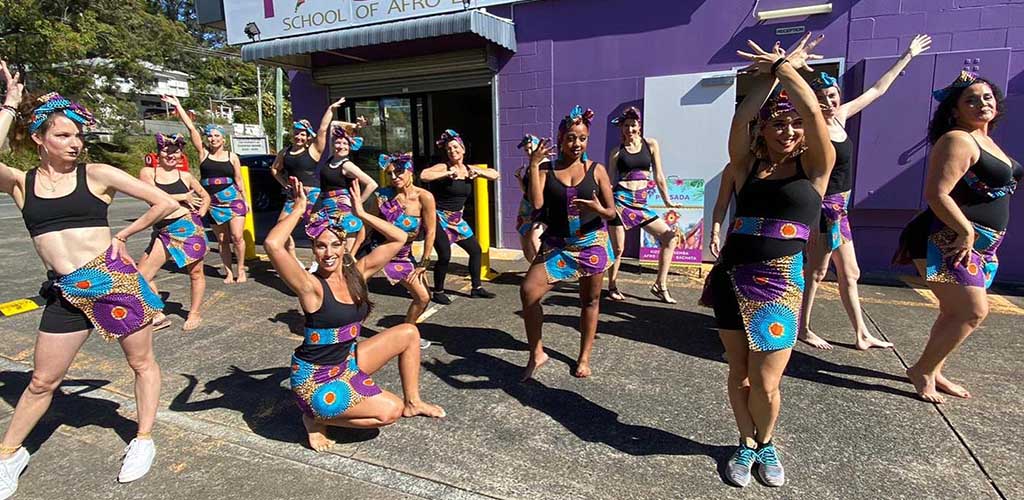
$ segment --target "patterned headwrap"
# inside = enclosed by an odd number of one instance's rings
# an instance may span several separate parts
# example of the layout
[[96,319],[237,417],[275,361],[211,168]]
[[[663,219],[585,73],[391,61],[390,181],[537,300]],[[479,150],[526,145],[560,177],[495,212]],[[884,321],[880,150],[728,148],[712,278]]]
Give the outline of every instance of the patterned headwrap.
[[332,133],[332,140],[342,139],[342,138],[346,139],[349,143],[351,151],[358,151],[362,146],[364,142],[363,137],[349,135],[343,127],[335,127]]
[[616,117],[611,120],[611,124],[615,125],[619,125],[630,119],[636,120],[637,122],[641,122],[641,115],[639,109],[633,106],[629,106],[624,109],[620,115]]
[[389,166],[393,166],[396,173],[400,175],[413,170],[413,159],[410,153],[386,155],[388,154],[381,154],[378,160],[380,168],[383,170]]
[[933,91],[932,96],[936,101],[941,102],[945,100],[955,88],[965,88],[969,86],[979,79],[979,74],[965,70],[962,70],[960,74],[951,84],[944,88]]
[[52,92],[42,96],[37,100],[40,104],[33,112],[33,119],[29,129],[29,133],[34,133],[47,119],[51,115],[55,113],[61,112],[68,118],[80,125],[85,126],[96,124],[93,114],[83,106],[67,99],[55,92]]
[[306,226],[305,230],[307,235],[314,239],[318,238],[324,231],[329,230],[333,231],[341,240],[345,240],[347,236],[347,232],[342,223],[341,212],[332,213],[330,209],[324,208],[309,217],[309,222]]
[[209,137],[214,130],[218,131],[222,136],[226,134],[225,129],[221,125],[213,123],[209,123],[204,128],[204,135]]
[[533,147],[537,147],[540,143],[540,138],[531,134],[526,134],[517,146],[518,149],[524,149],[530,143]]
[[296,131],[303,131],[307,133],[311,138],[315,138],[317,134],[312,128],[312,127],[306,120],[302,120],[293,122],[293,129]]
[[790,100],[785,90],[783,90],[770,97],[761,108],[759,114],[759,119],[762,123],[773,119],[781,115],[791,112],[796,111],[796,109]]
[[449,142],[453,141],[457,141],[465,149],[465,144],[461,136],[455,130],[451,129],[446,129],[441,135],[439,139],[435,143],[436,147],[441,150],[444,150]]
[[576,105],[572,109],[569,114],[564,117],[560,123],[558,128],[559,136],[563,135],[568,129],[580,123],[583,123],[589,126],[595,114],[593,110],[589,109],[584,110],[580,105]]
[[826,72],[821,72],[818,77],[811,81],[810,85],[814,91],[822,90],[833,87],[838,87],[838,80],[830,75]]
[[168,147],[175,146],[179,149],[181,149],[186,145],[186,140],[183,135],[176,133],[169,136],[158,132],[154,137],[158,151],[162,151]]

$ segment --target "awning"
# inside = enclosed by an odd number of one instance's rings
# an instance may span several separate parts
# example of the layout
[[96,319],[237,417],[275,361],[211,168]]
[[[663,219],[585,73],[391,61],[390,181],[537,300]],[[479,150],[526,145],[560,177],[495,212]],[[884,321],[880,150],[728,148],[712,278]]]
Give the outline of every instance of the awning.
[[477,10],[466,11],[405,20],[376,25],[365,26],[311,34],[290,38],[256,42],[242,46],[242,60],[247,61],[263,60],[317,52],[384,44],[411,40],[469,33],[478,36],[513,52],[516,50],[515,26],[512,21]]

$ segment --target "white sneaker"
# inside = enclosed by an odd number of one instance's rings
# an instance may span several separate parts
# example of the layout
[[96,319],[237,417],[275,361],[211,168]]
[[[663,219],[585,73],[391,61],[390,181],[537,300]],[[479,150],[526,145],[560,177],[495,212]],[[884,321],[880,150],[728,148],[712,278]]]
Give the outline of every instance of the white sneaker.
[[149,472],[155,456],[155,445],[152,439],[142,439],[134,438],[124,450],[125,454],[120,472],[117,479],[121,483],[127,483],[139,479]]
[[24,447],[20,447],[16,453],[8,458],[0,461],[0,500],[6,499],[13,495],[17,490],[19,477],[29,463],[30,455]]

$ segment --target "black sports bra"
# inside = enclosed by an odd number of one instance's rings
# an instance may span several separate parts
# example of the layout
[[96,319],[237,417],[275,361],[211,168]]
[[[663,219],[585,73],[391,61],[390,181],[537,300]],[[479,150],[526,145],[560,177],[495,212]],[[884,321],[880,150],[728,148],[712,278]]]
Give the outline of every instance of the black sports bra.
[[641,139],[641,149],[636,153],[627,152],[625,144],[621,144],[616,166],[620,176],[624,178],[626,174],[636,171],[650,172],[653,168],[653,155],[648,144],[646,139]]
[[186,194],[189,190],[188,186],[182,180],[180,171],[178,171],[178,178],[175,182],[168,184],[162,184],[156,181],[154,176],[154,183],[158,188],[171,195],[178,194]]
[[51,232],[74,228],[93,227],[109,227],[108,216],[108,204],[88,190],[86,164],[80,164],[75,168],[76,184],[75,189],[67,195],[56,198],[42,198],[35,195],[35,181],[38,168],[33,168],[26,173],[25,184],[25,197],[22,213],[25,225],[31,237]]

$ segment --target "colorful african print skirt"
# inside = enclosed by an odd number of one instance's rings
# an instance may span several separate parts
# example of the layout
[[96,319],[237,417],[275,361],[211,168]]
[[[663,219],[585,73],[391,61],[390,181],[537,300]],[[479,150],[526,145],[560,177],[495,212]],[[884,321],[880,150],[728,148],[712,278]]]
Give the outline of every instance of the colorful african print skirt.
[[291,387],[297,403],[303,413],[319,420],[327,420],[336,418],[365,399],[381,394],[382,390],[376,385],[370,376],[359,369],[356,354],[357,343],[352,342],[346,361],[336,365],[320,365],[303,361],[293,355],[291,363]]
[[542,243],[538,255],[533,262],[543,262],[548,278],[547,283],[576,280],[582,277],[599,275],[609,268],[614,262],[615,257],[606,227],[602,227],[596,230],[578,237],[564,238],[560,237],[542,236]]
[[463,218],[463,211],[453,211],[437,210],[438,225],[446,234],[450,243],[454,243],[466,239],[471,238],[474,234],[468,223]]
[[122,339],[138,331],[150,323],[157,312],[165,307],[159,296],[155,294],[148,283],[132,264],[120,258],[115,260],[111,258],[112,247],[103,253],[73,272],[44,283],[41,293],[46,296],[57,291],[69,302],[83,312],[106,340]]
[[658,214],[647,206],[648,198],[654,188],[654,184],[651,180],[646,187],[635,190],[630,190],[617,184],[613,192],[615,206],[623,226],[626,230],[646,225],[658,218]]
[[[318,187],[304,187],[307,202],[305,212],[302,216],[308,220],[316,205],[322,190]],[[294,201],[290,199],[284,203],[282,212],[285,214],[291,214],[294,208]]]
[[312,239],[316,237],[311,230],[321,217],[325,216],[339,220],[346,233],[353,236],[365,227],[363,221],[352,213],[351,200],[347,189],[338,189],[321,193],[318,200],[318,205],[315,210],[307,210],[306,235]]
[[821,230],[827,251],[834,251],[844,244],[852,241],[852,232],[847,212],[851,191],[824,196],[821,214]]
[[794,254],[762,262],[735,265],[729,272],[743,322],[750,350],[762,352],[793,348],[796,341],[802,297],[804,289],[803,253]]
[[205,229],[198,214],[193,211],[165,225],[154,227],[154,237],[160,240],[171,258],[179,268],[184,268],[195,262],[202,261],[207,252],[207,242],[205,234]]
[[248,207],[241,193],[234,184],[233,178],[228,177],[219,177],[215,178],[209,178],[201,180],[201,184],[205,187],[227,185],[227,187],[215,192],[211,193],[211,205],[209,213],[215,224],[220,225],[229,222],[232,218],[245,216],[248,212]]
[[406,279],[412,273],[416,266],[416,262],[412,255],[412,245],[406,245],[384,266],[383,271],[390,284],[394,285]]
[[957,232],[946,226],[936,217],[932,224],[932,230],[927,239],[926,276],[927,281],[988,288],[991,286],[998,268],[998,260],[996,252],[1005,235],[1005,231],[997,231],[978,224],[973,224],[975,235],[974,245],[969,258],[969,263],[965,266],[959,262],[953,262],[952,257],[945,257],[943,252],[957,237]]
[[516,224],[517,230],[521,236],[526,236],[531,229],[540,221],[541,209],[534,209],[533,204],[524,196],[521,201],[517,215]]

